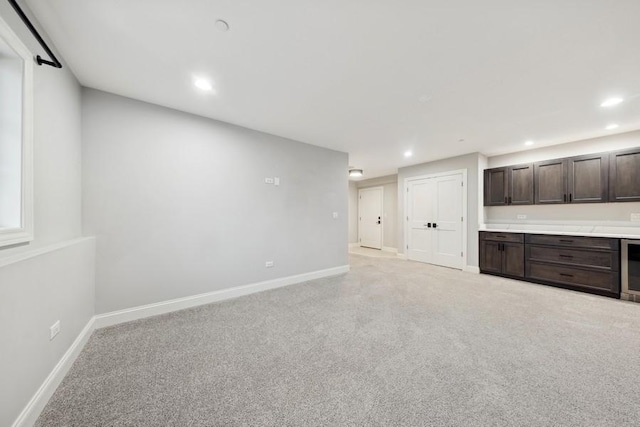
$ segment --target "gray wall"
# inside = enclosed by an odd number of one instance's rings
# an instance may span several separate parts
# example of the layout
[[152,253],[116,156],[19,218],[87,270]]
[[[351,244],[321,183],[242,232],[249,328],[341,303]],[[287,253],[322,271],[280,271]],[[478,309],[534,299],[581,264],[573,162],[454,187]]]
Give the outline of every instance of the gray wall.
[[[383,248],[397,248],[397,215],[398,211],[397,206],[398,197],[397,188],[397,175],[390,175],[381,177],[364,180],[355,182],[357,189],[361,189],[375,187],[383,187]],[[357,191],[356,192],[356,208],[354,212],[354,218],[356,229],[355,234],[357,243],[357,232],[358,218],[357,205],[358,207]]]
[[[83,92],[83,197],[84,233],[97,236],[96,310],[101,313],[293,275],[347,265],[348,207],[347,154],[317,147],[86,88]],[[281,178],[281,186],[264,184],[265,176]],[[275,268],[265,269],[266,260],[275,261]]]
[[[81,236],[81,144],[80,137],[81,101],[79,84],[66,66],[63,70],[35,66],[34,74],[34,136],[34,216],[35,240],[30,244],[0,249],[0,391],[0,426],[11,425],[93,314],[93,245],[91,241],[68,242]],[[0,14],[33,52],[42,53],[7,1],[0,4]],[[65,249],[39,255],[24,261],[13,261],[16,256],[27,256],[48,245],[70,243]],[[57,320],[61,320],[61,331],[54,341],[49,341],[49,327]]]
[[[629,223],[631,213],[640,213],[640,203],[636,202],[624,203],[585,204],[569,205],[543,205],[495,207],[488,207],[484,208],[486,223],[541,223],[557,221],[568,223],[575,221],[593,223],[594,225],[612,222],[637,226],[639,223]],[[621,134],[529,150],[488,158],[488,167],[496,167],[594,153],[636,147],[640,147],[640,130]],[[516,219],[519,214],[528,216],[525,220]]]
[[405,221],[403,221],[405,204],[405,179],[417,176],[434,174],[444,172],[463,169],[467,169],[467,250],[467,266],[478,267],[478,233],[479,203],[479,165],[483,157],[478,153],[464,155],[398,169],[398,181],[397,186],[398,190],[398,253],[404,253],[405,244],[404,233]]

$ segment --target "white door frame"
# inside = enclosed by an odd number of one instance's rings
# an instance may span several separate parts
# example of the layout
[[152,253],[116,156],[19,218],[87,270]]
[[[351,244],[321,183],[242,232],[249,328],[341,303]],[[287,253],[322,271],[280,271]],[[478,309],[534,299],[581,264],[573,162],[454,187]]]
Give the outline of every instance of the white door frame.
[[384,247],[384,226],[385,222],[384,215],[384,186],[378,186],[374,187],[358,188],[358,246],[361,246],[360,241],[361,243],[361,237],[360,222],[361,218],[360,213],[360,208],[361,192],[369,190],[380,190],[381,205],[381,238],[380,236],[381,244],[381,251]]
[[466,271],[467,267],[467,254],[468,250],[467,245],[467,220],[468,213],[467,208],[467,193],[468,189],[467,174],[467,169],[461,169],[457,170],[449,171],[439,173],[409,177],[404,179],[404,219],[404,250],[405,258],[408,259],[408,235],[409,233],[407,224],[408,220],[409,201],[407,196],[408,194],[410,181],[420,180],[453,175],[462,174],[463,191],[462,192],[462,210],[463,214],[462,223],[462,271]]

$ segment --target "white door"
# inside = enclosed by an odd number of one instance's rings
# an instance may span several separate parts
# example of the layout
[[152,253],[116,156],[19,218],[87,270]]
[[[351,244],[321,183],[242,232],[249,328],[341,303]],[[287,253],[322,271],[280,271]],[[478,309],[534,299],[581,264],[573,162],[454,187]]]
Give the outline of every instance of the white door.
[[407,239],[408,249],[407,253],[408,259],[461,269],[463,265],[463,220],[463,176],[460,172],[455,174],[408,181],[408,232]]
[[408,259],[429,263],[432,263],[433,234],[431,229],[434,216],[434,205],[431,201],[433,192],[434,182],[431,178],[422,180],[409,181],[408,194]]
[[359,190],[359,203],[358,207],[359,223],[358,229],[360,246],[378,249],[382,249],[382,238],[383,234],[382,230],[383,194],[383,187],[375,187]]

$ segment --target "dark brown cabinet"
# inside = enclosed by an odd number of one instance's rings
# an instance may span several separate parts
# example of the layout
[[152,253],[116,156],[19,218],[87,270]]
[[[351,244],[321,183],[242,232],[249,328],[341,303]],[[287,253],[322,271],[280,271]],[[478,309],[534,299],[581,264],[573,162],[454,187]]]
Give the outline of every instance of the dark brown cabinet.
[[484,175],[484,206],[490,206],[521,205],[529,205],[534,203],[533,166],[531,163],[522,165],[489,169],[485,170]]
[[503,206],[508,205],[508,168],[500,168],[488,169],[484,171],[484,206]]
[[592,203],[640,201],[640,148],[616,152],[592,154],[560,159],[548,160],[529,164],[488,169],[484,170],[484,206],[580,203]]
[[620,294],[620,239],[582,236],[564,236],[556,235],[490,232],[482,231],[480,235],[480,271],[484,273],[520,279],[532,282],[577,290],[618,298]]
[[567,165],[568,163],[566,159],[558,159],[534,163],[535,185],[535,204],[559,204],[568,202],[567,191]]
[[609,174],[609,202],[616,202],[640,201],[640,148],[628,150],[610,153]]
[[481,272],[512,277],[524,277],[525,272],[524,255],[524,235],[516,233],[504,233],[480,232],[480,268]]
[[569,158],[567,172],[568,170],[567,182],[569,195],[568,200],[569,203],[600,203],[608,201],[608,173],[609,169],[608,158],[608,154],[601,154],[588,155]]
[[526,234],[525,238],[526,268],[526,279],[531,281],[604,295],[618,298],[620,294],[620,273],[619,240],[610,238]]

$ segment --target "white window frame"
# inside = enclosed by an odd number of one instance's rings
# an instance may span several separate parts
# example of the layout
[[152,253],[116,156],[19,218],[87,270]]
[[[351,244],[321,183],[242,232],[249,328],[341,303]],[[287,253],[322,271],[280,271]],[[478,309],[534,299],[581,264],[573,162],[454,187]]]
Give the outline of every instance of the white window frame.
[[22,132],[21,197],[21,227],[0,229],[0,247],[24,243],[32,241],[34,237],[33,216],[33,78],[34,62],[32,54],[4,20],[0,16],[0,38],[8,45],[23,59],[22,92]]

